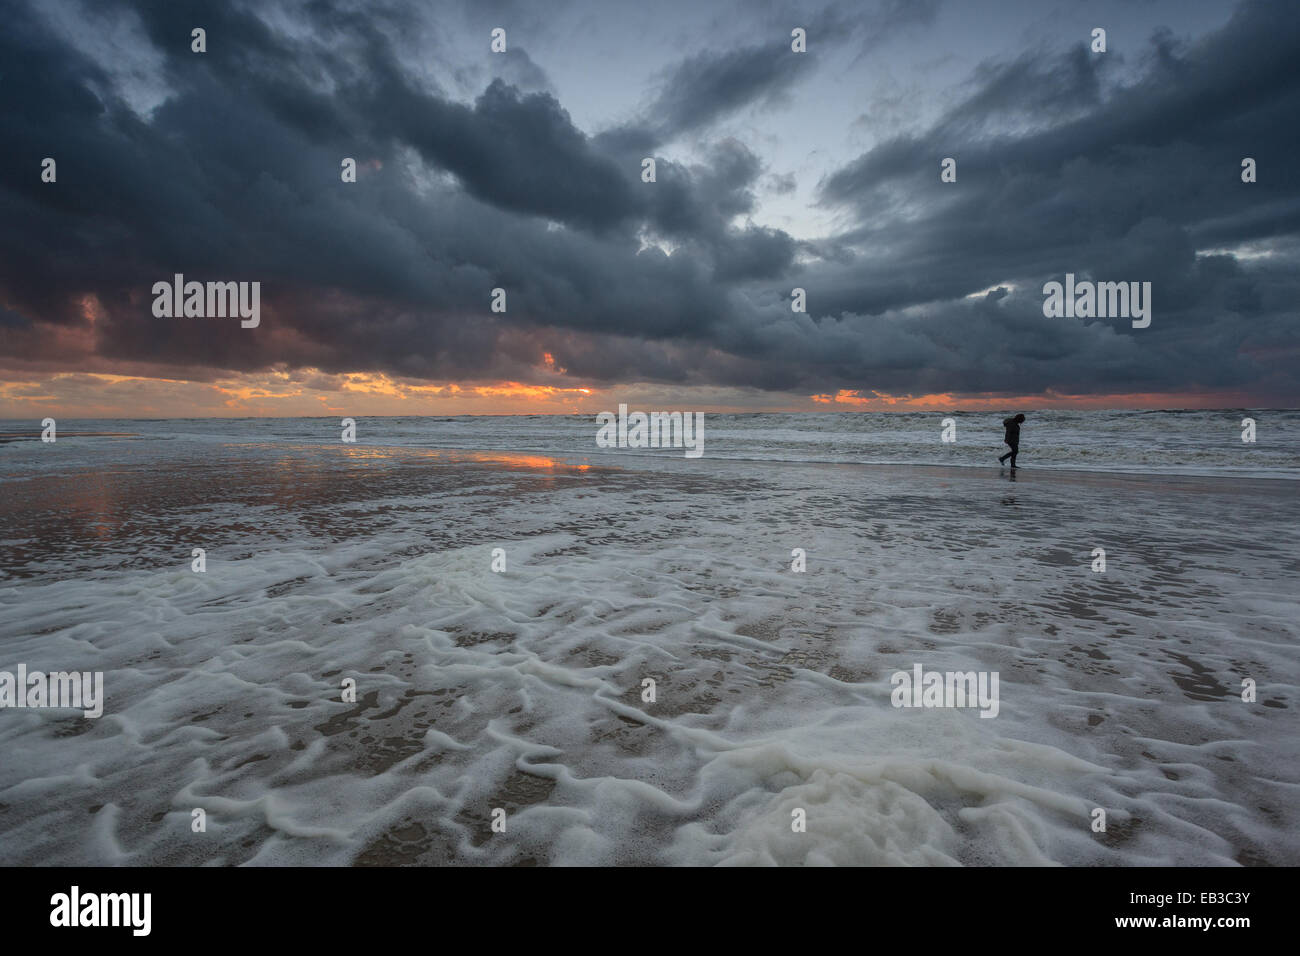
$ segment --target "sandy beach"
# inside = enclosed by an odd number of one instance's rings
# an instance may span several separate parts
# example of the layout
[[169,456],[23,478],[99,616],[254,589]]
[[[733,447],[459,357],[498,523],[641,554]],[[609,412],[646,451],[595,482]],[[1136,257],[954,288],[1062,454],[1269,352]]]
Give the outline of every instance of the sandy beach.
[[[104,671],[105,713],[93,721],[67,710],[9,709],[0,724],[0,862],[7,864],[906,864],[1239,865],[1299,863],[1296,624],[1299,504],[1292,480],[1119,475],[1021,468],[1014,482],[996,469],[562,456],[342,445],[176,445],[142,454],[123,444],[94,463],[5,480],[0,669]],[[1001,700],[993,720],[970,708],[894,707],[890,675],[925,670],[997,673]],[[206,550],[206,571],[190,570],[194,547]],[[1106,549],[1106,572],[1091,571],[1094,548]],[[356,680],[356,703],[341,700],[344,679]],[[205,811],[207,832],[192,832],[193,809]],[[1256,683],[1257,701],[1241,700],[1245,678]],[[806,572],[792,571],[794,549],[804,549]],[[1106,832],[1092,830],[1095,809],[1105,809]],[[800,809],[808,832],[791,831]]]

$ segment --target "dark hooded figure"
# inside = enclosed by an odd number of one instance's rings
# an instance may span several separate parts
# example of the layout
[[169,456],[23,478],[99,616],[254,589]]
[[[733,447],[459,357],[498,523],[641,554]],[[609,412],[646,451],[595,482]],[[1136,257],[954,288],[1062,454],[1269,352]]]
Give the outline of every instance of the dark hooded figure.
[[1015,468],[1018,449],[1020,430],[1020,423],[1025,422],[1025,417],[1022,413],[1010,418],[1004,419],[1003,424],[1005,428],[1004,442],[1010,446],[1011,451],[998,458],[1001,464],[1009,457],[1011,468]]

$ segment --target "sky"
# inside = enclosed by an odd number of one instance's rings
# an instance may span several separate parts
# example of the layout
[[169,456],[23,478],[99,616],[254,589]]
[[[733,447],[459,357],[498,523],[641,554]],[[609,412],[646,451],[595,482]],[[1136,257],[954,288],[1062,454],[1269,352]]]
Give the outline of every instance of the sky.
[[[1295,167],[1300,94],[1300,4],[1287,0],[857,0],[853,2],[265,0],[253,3],[176,0],[8,0],[0,33],[0,418],[592,413],[618,406],[711,411],[1300,406],[1300,176]],[[1151,283],[1151,325],[1135,329],[1128,318],[1047,318],[1044,283],[1076,279]],[[259,283],[259,325],[245,329],[238,317],[156,316],[154,286],[179,274],[187,281]],[[943,159],[955,159],[956,181],[941,180]],[[794,29],[806,31],[806,53],[791,49]],[[1255,182],[1242,182],[1243,159],[1255,160]],[[344,158],[356,160],[355,183],[340,174]],[[794,289],[804,289],[805,312],[791,309]],[[643,181],[643,159],[655,160],[655,181]]]

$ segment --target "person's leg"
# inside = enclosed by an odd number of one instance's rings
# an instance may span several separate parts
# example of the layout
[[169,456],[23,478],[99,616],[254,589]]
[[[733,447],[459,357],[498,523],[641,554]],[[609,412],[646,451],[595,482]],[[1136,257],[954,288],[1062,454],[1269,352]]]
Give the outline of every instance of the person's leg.
[[[1007,458],[1011,456],[1012,453],[1010,451],[999,457],[999,462],[1001,463],[1005,462]],[[1009,446],[1010,447],[1009,443],[1007,443]]]
[[1010,459],[1010,465],[1013,470],[1016,466],[1016,458],[1018,451],[1018,444],[1011,446]]

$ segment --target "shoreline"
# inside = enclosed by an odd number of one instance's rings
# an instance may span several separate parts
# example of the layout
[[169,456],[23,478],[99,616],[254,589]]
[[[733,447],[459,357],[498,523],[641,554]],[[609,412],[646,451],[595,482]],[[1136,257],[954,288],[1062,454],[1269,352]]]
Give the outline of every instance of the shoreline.
[[[1008,479],[1011,469],[1005,466],[990,465],[987,469],[975,465],[957,464],[930,464],[906,462],[845,462],[841,461],[710,457],[706,454],[700,458],[685,460],[675,454],[627,455],[639,462],[688,461],[743,466],[756,464],[793,467],[865,469],[891,473],[913,473],[930,477]],[[1232,483],[1234,492],[1242,482],[1297,482],[1300,477],[1260,475],[1209,474],[1161,472],[1135,472],[1054,467],[1049,465],[1031,465],[1017,467],[1015,481],[1023,481],[1029,476],[1047,474],[1068,481],[1097,484],[1133,482],[1138,484],[1155,483]],[[490,456],[494,460],[512,456],[545,457],[572,467],[610,467],[604,459],[620,457],[619,452],[593,457],[562,453],[550,453],[539,451],[511,451],[504,449],[475,449],[444,446],[429,448],[420,446],[372,445],[369,448],[396,448],[465,456],[465,461],[481,461],[476,456]]]
[[[621,450],[590,454],[535,448],[468,447],[447,445],[352,443],[341,445],[336,441],[310,442],[299,440],[216,441],[211,444],[232,448],[257,448],[297,449],[318,453],[324,449],[361,450],[445,458],[452,462],[511,465],[542,470],[558,466],[582,469],[646,470],[649,464],[706,462],[712,466],[771,466],[860,469],[943,478],[995,478],[1018,482],[1032,481],[1043,475],[1062,481],[1098,485],[1110,484],[1146,487],[1155,484],[1191,486],[1232,484],[1216,490],[1238,492],[1243,485],[1300,481],[1300,473],[1293,475],[1179,471],[1135,471],[1095,468],[1064,467],[1051,464],[1031,464],[1019,466],[1011,478],[1011,468],[997,464],[994,454],[988,466],[962,463],[890,462],[719,456],[705,455],[687,460],[676,448],[657,454],[639,454]],[[122,432],[60,434],[60,439],[107,437],[148,439],[171,442],[183,439]],[[0,445],[23,440],[39,441],[39,434],[0,433]]]
[[[358,443],[340,447],[346,450],[388,451],[444,459],[449,463],[496,465],[526,470],[547,470],[555,468],[630,471],[647,470],[647,464],[682,466],[698,470],[698,465],[746,467],[756,465],[823,470],[860,469],[895,475],[912,474],[934,478],[991,479],[1020,482],[1032,481],[1035,476],[1048,475],[1066,481],[1100,486],[1132,484],[1143,488],[1158,484],[1216,486],[1214,490],[1237,493],[1243,484],[1300,481],[1300,477],[1221,474],[1193,474],[1162,472],[1129,472],[1032,465],[1018,467],[1012,480],[1009,467],[992,464],[986,468],[963,464],[935,464],[900,462],[854,462],[760,458],[710,457],[687,459],[673,453],[650,455],[627,454],[621,451],[588,455],[533,449],[469,448],[450,446],[387,445]],[[257,446],[312,449],[333,448],[337,443],[240,443],[223,443],[235,447]],[[632,463],[619,465],[619,458],[633,459]],[[1283,490],[1280,485],[1259,490]]]

